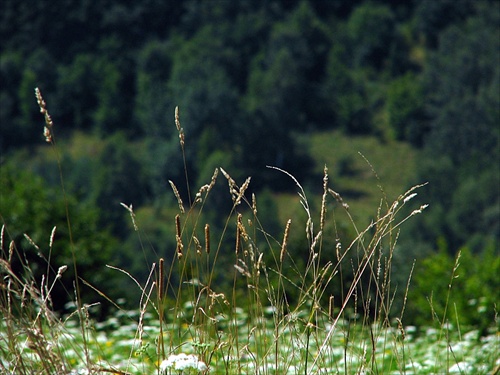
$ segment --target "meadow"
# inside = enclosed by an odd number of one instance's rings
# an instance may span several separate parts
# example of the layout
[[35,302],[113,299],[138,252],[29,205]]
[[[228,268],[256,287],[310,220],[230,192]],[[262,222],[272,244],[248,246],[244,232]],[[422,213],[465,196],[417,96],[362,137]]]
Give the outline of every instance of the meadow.
[[[400,194],[393,202],[383,201],[373,209],[375,219],[363,228],[357,226],[348,203],[341,194],[330,187],[328,169],[325,165],[320,183],[322,187],[319,210],[312,210],[308,193],[290,172],[274,167],[269,168],[288,177],[295,188],[305,220],[289,217],[280,238],[273,238],[260,223],[258,197],[249,193],[250,177],[238,184],[224,168],[216,168],[211,180],[201,187],[186,207],[175,184],[171,182],[172,192],[180,209],[173,219],[176,246],[174,259],[160,258],[149,266],[147,280],[141,283],[126,269],[103,265],[131,280],[141,295],[137,309],[124,308],[124,299],[111,300],[107,292],[79,277],[73,248],[73,264],[54,265],[47,257],[47,270],[39,280],[24,254],[14,241],[9,240],[8,223],[2,226],[1,236],[0,327],[0,371],[9,374],[305,374],[497,374],[500,366],[500,338],[497,319],[485,333],[448,319],[448,310],[453,312],[453,301],[449,298],[460,263],[460,252],[445,278],[449,286],[445,312],[441,317],[435,313],[434,326],[418,327],[404,324],[412,273],[408,275],[405,291],[398,295],[392,281],[394,256],[400,231],[408,220],[417,220],[427,207],[427,203],[417,203],[418,185]],[[232,208],[223,225],[222,234],[215,239],[210,224],[204,220],[203,209],[218,178],[226,182]],[[76,273],[65,315],[54,311],[51,292],[69,268]],[[92,288],[113,306],[113,313],[103,320],[96,319],[100,305],[80,299],[83,286]],[[55,148],[52,121],[41,94],[37,91],[37,100],[45,120],[45,138]],[[350,218],[355,238],[343,238],[335,219],[338,211]],[[289,253],[290,238],[302,237],[305,258],[299,260]],[[137,235],[141,237],[141,223],[137,219],[132,205],[123,203]],[[182,151],[185,142],[177,110],[175,120]],[[50,255],[56,237],[54,228],[48,245]],[[33,248],[47,247],[26,236]],[[219,281],[221,272],[232,282],[228,285]],[[434,310],[431,298],[428,310]],[[394,301],[401,294],[403,301]]]
[[[308,339],[309,334],[303,322],[307,319],[307,310],[295,315],[296,321],[280,334],[277,365],[275,360],[276,352],[271,347],[275,339],[273,309],[268,308],[263,313],[261,325],[249,321],[248,314],[243,309],[237,308],[231,322],[227,316],[217,316],[218,331],[209,342],[198,342],[196,337],[200,327],[193,327],[189,323],[167,324],[163,327],[166,341],[177,335],[171,352],[193,354],[210,365],[206,372],[186,369],[183,373],[172,369],[166,374],[227,374],[428,374],[493,374],[493,365],[499,354],[497,332],[493,331],[482,337],[476,329],[463,334],[454,326],[450,324],[443,327],[420,330],[413,326],[401,328],[393,327],[381,328],[377,325],[366,327],[355,321],[345,321],[339,322],[328,340],[320,361],[306,368],[305,355],[309,356],[312,363],[319,347],[332,327],[332,323],[325,319],[324,325],[314,329],[314,335]],[[40,359],[41,349],[30,347],[27,333],[17,337],[17,361],[14,354],[2,353],[2,370],[6,373],[46,373],[84,374],[95,373],[136,374],[157,374],[161,362],[157,354],[156,345],[160,329],[157,317],[149,312],[141,318],[139,310],[118,312],[104,322],[90,322],[85,329],[85,341],[77,319],[66,320],[63,326],[53,327],[45,342],[64,365],[64,371],[58,372],[51,366],[44,370]],[[192,305],[182,307],[186,314],[192,314]],[[236,340],[235,333],[240,344],[239,353],[236,347],[231,348]],[[258,349],[258,343],[267,345],[267,351]],[[7,328],[4,320],[1,328],[4,333]],[[143,332],[139,338],[139,323]]]

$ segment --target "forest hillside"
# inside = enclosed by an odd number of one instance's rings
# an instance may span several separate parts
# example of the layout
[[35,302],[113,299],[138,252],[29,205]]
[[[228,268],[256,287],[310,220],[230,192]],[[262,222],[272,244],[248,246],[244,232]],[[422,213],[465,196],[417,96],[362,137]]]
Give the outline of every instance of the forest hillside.
[[[401,285],[396,293],[403,293],[413,266],[407,320],[423,324],[433,320],[428,305],[429,295],[438,301],[447,291],[445,285],[460,250],[462,258],[455,306],[464,324],[488,327],[498,309],[500,216],[500,4],[497,0],[345,1],[299,0],[215,1],[192,0],[180,1],[76,1],[68,0],[27,2],[2,0],[0,14],[0,220],[10,238],[29,254],[26,259],[44,273],[46,266],[25,237],[25,232],[36,243],[47,243],[54,225],[58,227],[51,260],[57,264],[71,264],[65,206],[70,210],[74,243],[79,253],[80,276],[117,298],[128,288],[119,274],[103,266],[108,263],[128,270],[140,280],[147,278],[150,264],[161,256],[168,262],[176,255],[175,216],[179,209],[178,195],[188,207],[200,187],[209,183],[216,168],[224,169],[240,186],[251,175],[247,200],[256,195],[263,228],[274,238],[281,238],[288,218],[293,217],[292,229],[302,233],[301,220],[306,220],[293,179],[269,165],[291,173],[310,197],[321,197],[325,164],[333,187],[349,205],[354,219],[363,228],[376,218],[378,207],[386,207],[412,186],[423,183],[407,212],[429,203],[424,213],[403,224],[394,255],[393,281]],[[203,220],[211,222],[212,238],[221,237],[233,206],[225,178],[220,175],[203,209]],[[52,117],[58,154],[45,143],[43,132],[44,120],[33,90],[38,86]],[[347,238],[357,237],[348,217],[338,213],[338,232]],[[298,263],[303,256],[304,244],[290,236],[287,250]],[[53,301],[56,308],[63,309],[67,299],[64,288],[73,289],[70,280]],[[125,207],[132,206],[143,235],[138,237]],[[321,199],[311,199],[311,212],[320,213]],[[82,289],[88,299],[101,298],[91,289]],[[173,113],[178,105],[180,125],[177,129]],[[233,267],[221,251],[221,263]],[[125,293],[134,305],[139,296]],[[331,203],[330,214],[343,206]],[[221,284],[231,281],[220,271]],[[65,195],[60,194],[62,175]],[[179,145],[179,130],[184,142]]]

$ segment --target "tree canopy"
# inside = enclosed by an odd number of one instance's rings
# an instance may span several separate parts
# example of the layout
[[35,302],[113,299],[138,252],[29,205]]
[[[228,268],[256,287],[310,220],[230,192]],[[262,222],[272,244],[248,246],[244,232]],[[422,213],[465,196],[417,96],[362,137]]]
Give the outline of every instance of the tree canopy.
[[[33,93],[34,87],[41,87],[62,140],[84,133],[92,144],[76,143],[63,156],[64,176],[78,201],[85,205],[80,220],[91,221],[96,238],[89,234],[88,251],[94,253],[100,240],[106,248],[96,259],[103,262],[112,247],[127,240],[127,217],[119,203],[133,204],[159,215],[164,206],[175,205],[169,194],[169,179],[187,187],[178,187],[183,198],[208,180],[217,166],[232,170],[232,177],[252,176],[252,189],[268,195],[291,187],[265,166],[272,165],[288,170],[307,186],[314,173],[310,152],[299,141],[321,131],[336,130],[353,137],[370,136],[389,146],[404,141],[419,154],[419,166],[413,173],[415,183],[429,181],[424,193],[431,209],[401,239],[401,246],[409,250],[401,256],[410,259],[423,248],[426,255],[444,247],[451,255],[464,246],[476,255],[500,240],[499,162],[500,158],[500,3],[495,0],[428,0],[418,1],[370,0],[342,1],[305,0],[211,1],[96,1],[44,0],[29,4],[15,0],[3,0],[0,15],[0,163],[2,182],[0,210],[3,220],[17,228],[13,232],[46,229],[51,218],[59,223],[62,213],[33,198],[56,180],[37,148],[43,139],[39,125],[42,121]],[[179,134],[174,125],[174,107],[180,106],[185,158],[180,151]],[[44,177],[44,182],[33,176],[14,174],[33,189],[14,182],[11,173],[16,166]],[[213,210],[225,211],[222,197],[214,194]],[[352,172],[350,158],[337,168]],[[18,229],[18,218],[34,227]]]

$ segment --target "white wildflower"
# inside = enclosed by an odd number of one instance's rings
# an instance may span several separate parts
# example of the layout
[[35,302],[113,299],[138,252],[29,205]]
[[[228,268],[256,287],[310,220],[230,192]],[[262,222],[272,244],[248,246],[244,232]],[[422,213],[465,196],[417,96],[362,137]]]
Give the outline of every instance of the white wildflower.
[[466,362],[460,362],[452,365],[449,369],[449,373],[451,374],[455,374],[468,373],[472,370],[472,366]]
[[165,374],[168,369],[173,369],[178,371],[182,371],[192,369],[196,370],[200,372],[207,370],[207,366],[204,362],[200,360],[194,355],[188,355],[184,353],[181,353],[177,355],[172,354],[165,360],[161,362],[160,367],[160,373]]

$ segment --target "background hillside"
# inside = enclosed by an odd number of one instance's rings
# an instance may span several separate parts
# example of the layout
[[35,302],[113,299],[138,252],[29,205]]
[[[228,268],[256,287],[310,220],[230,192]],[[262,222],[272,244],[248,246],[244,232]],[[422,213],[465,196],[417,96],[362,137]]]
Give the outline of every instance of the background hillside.
[[[51,254],[56,264],[70,263],[56,154],[43,142],[43,120],[34,96],[34,87],[40,87],[54,122],[56,141],[62,153],[62,170],[84,278],[121,295],[122,282],[109,270],[95,275],[95,268],[111,262],[143,278],[149,269],[142,265],[160,256],[171,259],[175,251],[174,217],[179,207],[167,181],[173,181],[187,204],[201,185],[208,183],[216,167],[223,167],[239,184],[252,175],[251,189],[259,198],[264,227],[279,239],[288,218],[302,216],[293,181],[266,165],[276,166],[292,173],[312,196],[321,196],[323,166],[328,165],[332,185],[350,205],[353,216],[362,228],[374,218],[381,201],[387,205],[414,184],[430,182],[419,191],[418,204],[431,204],[425,214],[405,226],[398,241],[398,269],[393,277],[405,283],[414,259],[418,259],[413,282],[415,306],[408,306],[412,319],[432,319],[419,313],[433,284],[433,275],[449,274],[458,249],[465,254],[463,285],[457,291],[466,324],[481,324],[492,319],[498,289],[500,221],[500,3],[494,0],[350,1],[159,1],[39,1],[32,3],[3,0],[0,13],[0,215],[10,237],[28,250],[23,234],[27,232],[36,243],[46,243],[54,225],[58,225],[58,248]],[[218,235],[232,206],[225,181],[220,180],[203,210]],[[140,243],[120,202],[133,205],[145,236]],[[180,107],[180,119],[185,135],[185,166],[174,121],[174,106]],[[479,297],[491,313],[486,319],[475,314]],[[337,218],[347,237],[356,236],[347,219]],[[289,251],[300,257],[302,244],[291,242]],[[33,253],[33,264],[41,260]]]

